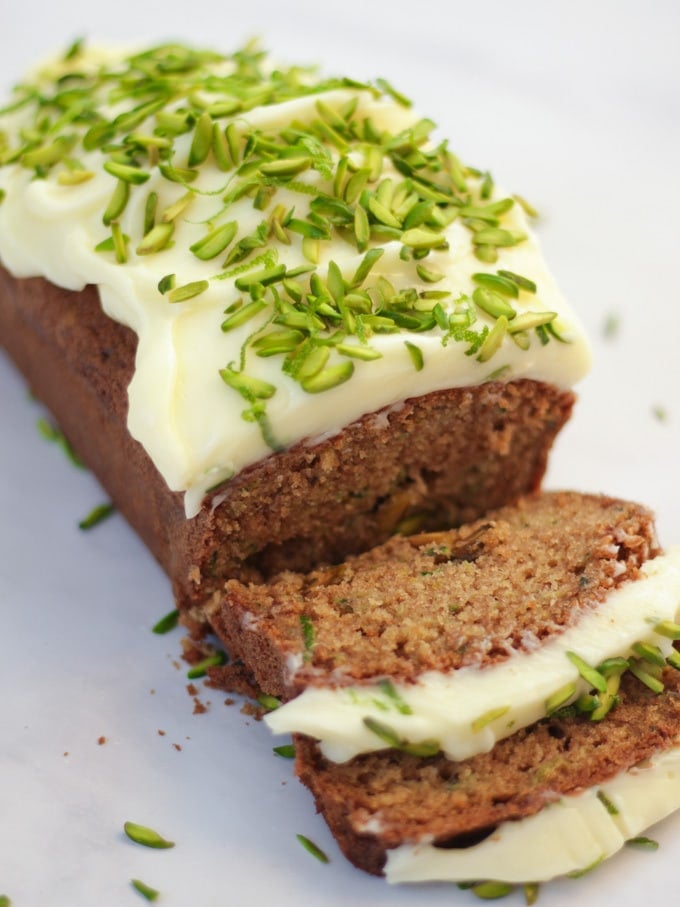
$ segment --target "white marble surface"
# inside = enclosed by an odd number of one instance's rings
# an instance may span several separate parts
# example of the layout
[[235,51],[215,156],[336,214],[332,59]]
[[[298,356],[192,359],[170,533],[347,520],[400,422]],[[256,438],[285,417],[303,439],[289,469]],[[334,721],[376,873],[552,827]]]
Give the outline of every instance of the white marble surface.
[[[319,62],[330,72],[346,70],[359,77],[386,76],[410,93],[424,113],[435,119],[464,160],[491,169],[499,181],[531,199],[543,214],[540,235],[554,271],[591,331],[597,362],[580,389],[581,401],[553,456],[547,484],[607,492],[645,501],[657,511],[662,542],[680,542],[680,484],[677,479],[680,444],[680,282],[677,269],[680,135],[680,6],[670,0],[647,3],[581,0],[569,2],[375,2],[251,1],[243,7],[207,0],[194,7],[167,0],[160,15],[150,5],[123,0],[106,5],[64,0],[50,5],[17,4],[3,17],[0,85],[7,88],[32,60],[82,34],[110,40],[185,38],[228,48],[256,33],[281,57]],[[394,889],[353,869],[342,859],[305,791],[292,778],[290,764],[273,756],[267,730],[222,704],[223,696],[201,689],[209,713],[195,716],[179,657],[179,630],[161,638],[150,633],[152,623],[171,608],[170,588],[156,565],[118,516],[89,533],[80,533],[75,523],[105,497],[88,474],[76,470],[35,431],[40,411],[5,358],[0,354],[0,608],[4,646],[0,666],[0,890],[22,907],[143,904],[128,882],[134,876],[161,890],[160,905],[210,907],[225,904],[426,907],[474,903],[470,895],[444,885]],[[680,851],[679,816],[652,832],[662,845],[657,853],[626,852],[585,879],[544,886],[538,902],[545,907],[663,902],[675,880]],[[152,851],[128,843],[121,830],[127,819],[156,827],[178,843],[174,850]],[[318,864],[294,839],[298,831],[314,839],[332,858],[329,866]],[[619,320],[617,336],[607,339],[602,327],[611,314]],[[524,903],[518,892],[507,903]]]

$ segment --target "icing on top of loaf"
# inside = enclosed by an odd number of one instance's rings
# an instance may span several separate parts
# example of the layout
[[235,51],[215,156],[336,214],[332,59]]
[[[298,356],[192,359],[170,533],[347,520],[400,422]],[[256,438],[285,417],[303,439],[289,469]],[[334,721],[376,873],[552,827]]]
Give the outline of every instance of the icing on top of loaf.
[[78,45],[30,74],[0,114],[0,260],[17,277],[40,276],[71,290],[97,284],[105,312],[138,334],[137,368],[129,389],[129,427],[172,489],[185,492],[187,515],[195,515],[206,492],[274,450],[340,430],[363,415],[431,391],[529,377],[569,388],[588,371],[590,355],[584,332],[549,275],[522,202],[498,190],[488,172],[462,164],[428,119],[419,117],[405,98],[382,79],[370,85],[347,79],[324,79],[301,67],[276,68],[257,47],[248,46],[228,56],[169,44],[133,53]]

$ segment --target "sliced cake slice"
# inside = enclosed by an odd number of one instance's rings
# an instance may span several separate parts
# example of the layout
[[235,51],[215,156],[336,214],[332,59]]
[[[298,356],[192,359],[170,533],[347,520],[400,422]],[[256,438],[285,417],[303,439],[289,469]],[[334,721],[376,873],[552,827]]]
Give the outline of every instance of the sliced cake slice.
[[[614,702],[622,667],[633,669],[652,650],[663,664],[673,645],[663,632],[667,622],[675,622],[680,600],[680,551],[660,557],[651,513],[639,505],[601,496],[558,491],[529,498],[456,530],[397,538],[343,564],[307,574],[283,573],[264,586],[227,582],[224,596],[207,607],[208,618],[228,648],[250,668],[261,688],[285,701],[267,720],[274,732],[301,732],[320,741],[324,755],[339,762],[360,753],[395,746],[424,752],[443,751],[451,759],[467,758],[597,687],[601,700],[596,717],[603,717]],[[619,658],[605,675],[593,668]]]
[[680,806],[680,674],[667,668],[658,681],[666,686],[659,695],[628,673],[621,685],[619,706],[601,723],[568,707],[496,744],[492,751],[456,763],[440,755],[423,758],[397,751],[365,754],[341,765],[324,758],[314,740],[296,737],[296,773],[313,794],[317,805],[347,858],[362,870],[385,875],[390,882],[498,880],[513,883],[537,882],[568,874],[577,875],[594,866]]

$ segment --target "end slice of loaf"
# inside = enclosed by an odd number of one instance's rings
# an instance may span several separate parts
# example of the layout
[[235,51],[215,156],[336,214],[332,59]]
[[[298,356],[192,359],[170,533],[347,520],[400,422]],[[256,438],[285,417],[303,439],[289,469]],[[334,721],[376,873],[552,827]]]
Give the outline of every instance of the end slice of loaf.
[[491,665],[541,643],[578,621],[583,613],[598,606],[617,585],[637,577],[642,563],[659,552],[651,513],[640,505],[602,496],[559,491],[524,498],[515,506],[498,509],[459,529],[394,538],[383,545],[338,565],[303,574],[286,571],[265,584],[244,584],[234,580],[205,608],[210,622],[229,650],[252,670],[263,691],[289,700],[309,686],[351,685],[386,677],[409,683],[427,671],[450,672],[469,665]]

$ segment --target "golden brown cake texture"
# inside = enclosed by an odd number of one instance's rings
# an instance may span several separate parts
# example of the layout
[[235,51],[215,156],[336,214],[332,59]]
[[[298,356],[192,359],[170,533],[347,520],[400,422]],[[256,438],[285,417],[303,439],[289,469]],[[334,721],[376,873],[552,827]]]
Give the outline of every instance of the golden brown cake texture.
[[574,714],[554,715],[497,743],[491,751],[457,763],[441,755],[421,759],[395,750],[358,756],[343,765],[325,760],[312,739],[296,736],[296,773],[313,794],[318,811],[322,813],[347,858],[359,868],[381,875],[389,849],[431,837],[436,845],[445,848],[470,846],[488,836],[502,822],[532,816],[553,802],[601,784],[674,744],[680,731],[680,675],[671,668],[664,673],[665,691],[658,696],[629,675],[623,679],[618,707],[601,723]]
[[426,529],[465,522],[539,487],[553,439],[570,415],[574,394],[536,381],[499,382],[433,393],[377,414],[370,414],[314,446],[301,442],[246,469],[206,500],[197,518],[186,520],[181,494],[171,492],[141,446],[127,432],[127,385],[133,370],[136,342],[133,332],[103,315],[94,287],[71,293],[40,279],[17,280],[0,269],[0,342],[26,377],[34,393],[44,401],[82,459],[96,473],[120,512],[127,518],[168,573],[188,623],[200,627],[202,602],[229,577],[262,578],[285,569],[308,570],[320,563],[334,562],[384,541],[399,527]]
[[263,690],[289,699],[307,686],[350,685],[383,677],[409,682],[428,671],[449,672],[466,666],[495,664],[517,651],[531,649],[578,622],[584,613],[598,606],[617,585],[637,578],[641,564],[659,552],[650,511],[633,503],[597,495],[557,492],[525,497],[516,506],[502,508],[456,530],[395,537],[383,545],[336,566],[303,574],[287,571],[263,585],[228,581],[223,598],[216,598],[206,609],[210,621],[229,649],[250,666]]

